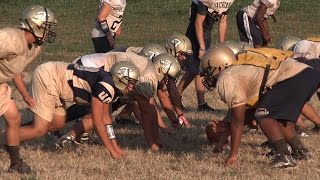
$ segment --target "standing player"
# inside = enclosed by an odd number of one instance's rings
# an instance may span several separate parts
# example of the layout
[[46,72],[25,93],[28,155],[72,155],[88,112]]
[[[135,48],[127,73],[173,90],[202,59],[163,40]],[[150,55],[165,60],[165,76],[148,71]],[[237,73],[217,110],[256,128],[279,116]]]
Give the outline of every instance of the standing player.
[[95,50],[96,53],[103,53],[107,52],[111,50],[115,47],[115,36],[120,35],[121,33],[121,28],[122,20],[126,5],[126,0],[100,0],[99,6],[98,9],[98,15],[97,15],[95,28],[93,28],[91,33],[92,35],[92,40]]
[[274,23],[276,20],[274,14],[277,9],[278,9],[280,4],[280,0],[254,0],[249,6],[245,7],[237,12],[236,18],[238,30],[240,38],[240,41],[248,42],[256,47],[266,46],[272,41],[272,37],[269,31],[268,23],[267,21],[269,17],[273,17]]
[[233,4],[234,0],[193,0],[191,5],[191,9],[190,20],[187,30],[186,35],[190,40],[192,44],[193,58],[189,62],[192,67],[192,71],[187,71],[179,83],[178,88],[180,95],[184,90],[192,81],[195,77],[195,84],[197,93],[198,105],[198,111],[210,111],[214,110],[205,102],[205,88],[201,82],[202,78],[199,74],[199,68],[200,60],[208,48],[210,48],[211,40],[211,33],[214,23],[219,22],[219,42],[224,42],[227,29],[227,16],[229,7]]
[[20,158],[19,151],[19,146],[20,142],[19,135],[19,128],[21,117],[14,100],[11,99],[11,88],[5,83],[12,80],[30,109],[35,106],[35,100],[30,96],[22,79],[22,72],[27,65],[34,60],[40,54],[44,41],[46,40],[51,43],[55,39],[56,34],[50,30],[57,22],[52,12],[48,9],[42,6],[37,5],[33,5],[24,10],[20,19],[21,24],[19,28],[6,28],[0,29],[0,97],[1,100],[0,105],[0,115],[3,115],[7,125],[6,130],[6,150],[9,154],[11,163],[10,162],[9,172],[30,173],[32,169]]
[[[319,85],[318,73],[305,64],[293,61],[276,61],[261,55],[255,55],[248,53],[239,54],[237,58],[229,48],[220,46],[213,48],[205,54],[202,60],[202,67],[205,72],[207,78],[217,78],[216,88],[221,99],[228,104],[231,124],[231,152],[226,161],[226,166],[230,166],[236,163],[237,159],[237,154],[240,144],[243,126],[245,119],[245,114],[249,108],[253,109],[254,117],[271,144],[277,154],[269,165],[272,168],[282,168],[296,166],[296,162],[291,158],[300,159],[310,159],[309,151],[303,146],[295,132],[293,124],[297,119],[304,105],[311,97]],[[292,154],[288,151],[286,142],[292,147]],[[270,67],[266,68],[267,63]]]

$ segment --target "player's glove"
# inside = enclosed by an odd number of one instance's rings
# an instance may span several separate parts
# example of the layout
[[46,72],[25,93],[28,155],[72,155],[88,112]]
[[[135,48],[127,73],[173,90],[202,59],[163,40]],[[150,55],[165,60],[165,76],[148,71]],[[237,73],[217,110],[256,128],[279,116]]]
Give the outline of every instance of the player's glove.
[[188,128],[192,127],[191,126],[189,122],[184,115],[185,114],[182,114],[178,116],[179,120],[179,124],[182,125],[183,125]]

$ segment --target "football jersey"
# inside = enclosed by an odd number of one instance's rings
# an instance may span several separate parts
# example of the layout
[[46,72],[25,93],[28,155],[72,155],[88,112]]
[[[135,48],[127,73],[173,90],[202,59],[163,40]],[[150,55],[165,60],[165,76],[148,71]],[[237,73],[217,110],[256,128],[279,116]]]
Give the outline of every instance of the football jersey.
[[82,56],[78,62],[79,63],[86,67],[95,67],[102,68],[106,71],[109,72],[111,68],[116,62],[123,61],[127,61],[131,62],[136,66],[140,73],[139,80],[141,82],[136,85],[135,90],[138,94],[142,95],[149,99],[155,95],[156,89],[158,81],[157,80],[157,75],[154,67],[152,62],[145,57],[140,56],[134,53],[122,52],[110,52],[108,53],[99,53]]
[[[104,5],[109,5],[112,9],[112,10],[108,16],[106,18],[107,23],[110,31],[113,33],[114,33],[118,30],[122,23],[124,11],[125,11],[126,4],[126,0],[100,0],[99,6],[98,9],[98,14],[100,10]],[[96,22],[96,26],[95,27],[92,31],[92,37],[94,38],[107,36],[105,34],[102,30],[100,26],[99,22]]]
[[[227,68],[219,74],[216,88],[219,94],[219,98],[227,104],[229,108],[233,108],[241,105],[254,106],[258,100],[260,87],[261,85],[265,70],[264,68],[251,65],[235,65]],[[294,61],[283,61],[277,69],[271,70],[269,72],[266,84],[266,87],[270,88],[277,83],[287,79],[294,76],[303,70],[309,67],[305,64]]]
[[206,6],[208,7],[208,11],[209,13],[213,13],[215,12],[219,15],[220,15],[225,12],[227,12],[229,8],[232,4],[235,1],[233,0],[199,0],[199,2],[200,2]]
[[295,46],[294,51],[300,54],[298,55],[301,57],[303,57],[309,59],[320,58],[320,42],[316,42],[307,40],[301,40],[303,41],[299,41]]
[[14,75],[21,73],[28,64],[32,61],[40,54],[41,50],[41,46],[34,44],[28,45],[26,39],[24,35],[25,31],[17,28],[5,28],[0,30],[0,83],[6,82],[11,80]]
[[261,3],[265,4],[267,7],[266,13],[265,13],[263,17],[266,18],[268,18],[271,14],[272,16],[279,7],[280,5],[280,0],[253,0],[253,2],[248,6],[244,8],[244,10],[248,15],[249,16],[254,19],[255,17],[256,12]]
[[74,99],[77,104],[86,105],[91,104],[91,98],[94,97],[98,98],[101,102],[106,103],[111,103],[114,98],[116,93],[115,90],[115,86],[110,73],[107,72],[99,68],[85,67],[81,66],[77,64],[69,64],[67,68],[67,81],[72,90],[74,95]]

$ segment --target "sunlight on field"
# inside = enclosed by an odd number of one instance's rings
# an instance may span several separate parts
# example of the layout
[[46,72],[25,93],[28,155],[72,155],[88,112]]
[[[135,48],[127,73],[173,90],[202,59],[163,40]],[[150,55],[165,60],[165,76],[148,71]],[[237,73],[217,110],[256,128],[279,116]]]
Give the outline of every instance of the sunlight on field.
[[[45,137],[24,143],[21,148],[21,155],[36,173],[29,176],[6,173],[6,169],[9,165],[8,155],[0,148],[0,179],[138,179],[269,179],[320,179],[320,140],[319,135],[312,134],[307,138],[302,139],[306,146],[312,151],[313,160],[298,162],[298,166],[293,169],[285,169],[273,170],[268,168],[269,161],[264,155],[267,151],[258,146],[266,139],[261,132],[244,134],[239,154],[239,161],[236,167],[226,169],[222,166],[230,150],[226,147],[222,154],[213,154],[214,145],[208,144],[204,129],[210,119],[222,119],[227,111],[227,106],[217,98],[216,91],[206,93],[208,104],[218,110],[214,113],[196,112],[197,104],[194,82],[183,93],[183,104],[187,109],[186,116],[192,124],[192,128],[178,130],[172,135],[160,134],[165,148],[159,153],[150,153],[144,139],[142,129],[137,126],[114,125],[119,143],[124,149],[127,157],[119,161],[114,161],[103,146],[81,146],[79,152],[67,152],[55,149],[52,141]],[[47,61],[65,61],[70,62],[78,56],[94,52],[91,40],[90,30],[93,26],[98,0],[25,0],[21,1],[15,0],[0,0],[0,28],[17,25],[20,12],[27,6],[33,4],[41,4],[46,6],[54,12],[58,20],[58,25],[55,30],[58,35],[56,41],[52,44],[45,43],[44,51],[39,58],[26,69],[25,78],[29,83],[32,72],[37,65]],[[142,46],[149,43],[158,43],[163,45],[167,37],[174,32],[184,33],[188,24],[188,10],[191,0],[128,0],[123,25],[123,34],[116,40],[119,45],[125,45]],[[270,28],[274,39],[273,44],[282,37],[290,34],[304,38],[310,36],[320,36],[319,12],[320,6],[318,0],[290,0],[282,3],[277,15],[278,23],[270,22]],[[239,40],[235,21],[235,14],[238,9],[248,4],[252,0],[237,0],[230,10],[227,39],[232,40]],[[32,114],[28,111],[19,93],[14,87],[14,96],[21,111],[23,121],[28,121],[32,119]],[[320,102],[314,97],[311,102],[320,112]],[[217,43],[217,25],[212,32],[213,42]],[[4,121],[0,120],[1,129],[5,128]],[[169,127],[170,125],[166,116],[162,113]]]

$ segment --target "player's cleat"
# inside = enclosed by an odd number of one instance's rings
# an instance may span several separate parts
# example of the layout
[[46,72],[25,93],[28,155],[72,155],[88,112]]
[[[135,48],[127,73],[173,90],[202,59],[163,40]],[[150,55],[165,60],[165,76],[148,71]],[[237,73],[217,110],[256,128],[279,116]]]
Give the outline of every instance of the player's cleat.
[[300,150],[293,150],[291,154],[292,157],[296,160],[309,160],[311,159],[311,155],[309,151],[310,150],[304,149]]
[[69,136],[65,135],[61,137],[56,141],[55,145],[57,149],[64,149],[68,151],[73,151],[77,150],[77,148],[75,142],[74,143],[75,137],[73,136]]
[[61,137],[63,136],[57,131],[53,131],[55,132],[49,132],[47,133],[47,137],[48,137],[53,141],[55,142]]
[[294,159],[293,159],[291,155],[277,154],[276,154],[273,159],[271,163],[269,164],[270,168],[282,168],[295,167],[297,165]]
[[311,130],[306,129],[308,128],[298,126],[294,129],[296,129],[296,134],[297,134],[301,137],[309,137],[310,131]]
[[139,125],[139,121],[137,120],[136,119],[136,118],[131,115],[120,115],[122,116],[117,116],[115,119],[115,120],[117,124],[126,125]]
[[90,132],[88,133],[84,133],[80,136],[76,138],[75,137],[74,143],[78,144],[95,145],[102,145],[102,143],[100,139],[96,134],[95,132]]
[[320,126],[315,126],[312,130],[311,128],[311,132],[316,133],[320,133]]
[[28,174],[32,172],[30,166],[25,163],[21,158],[17,163],[11,164],[8,170],[8,172],[13,173],[18,172],[16,173],[24,174]]
[[271,146],[269,142],[270,141],[267,141],[263,142],[260,146],[260,147],[265,148],[271,148]]
[[211,112],[216,111],[206,103],[203,104],[199,105],[198,104],[197,110],[200,111],[204,111]]

